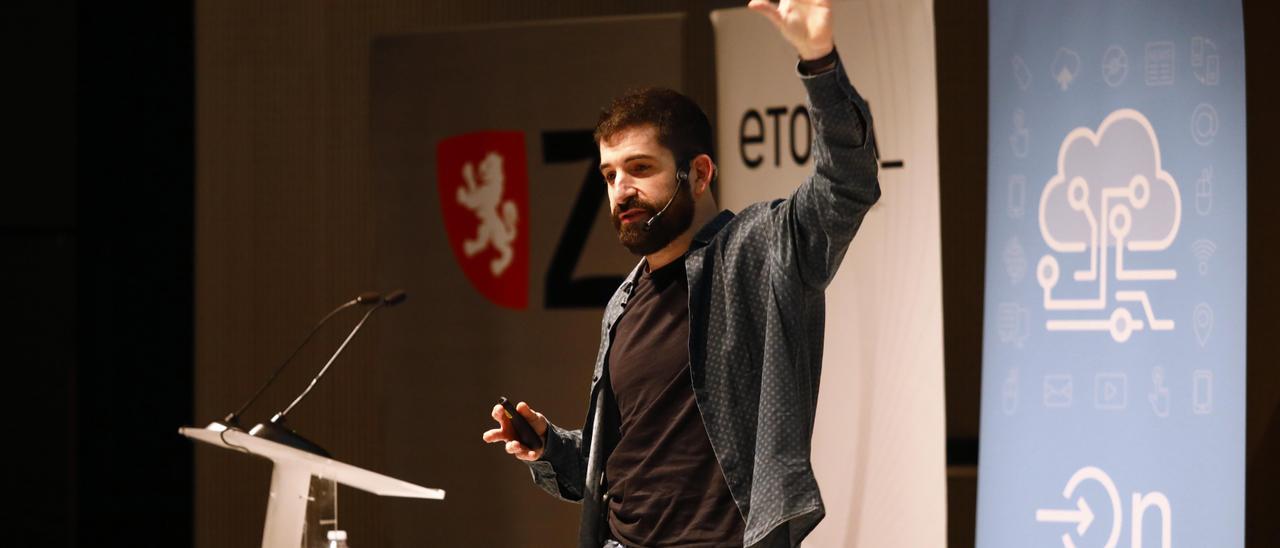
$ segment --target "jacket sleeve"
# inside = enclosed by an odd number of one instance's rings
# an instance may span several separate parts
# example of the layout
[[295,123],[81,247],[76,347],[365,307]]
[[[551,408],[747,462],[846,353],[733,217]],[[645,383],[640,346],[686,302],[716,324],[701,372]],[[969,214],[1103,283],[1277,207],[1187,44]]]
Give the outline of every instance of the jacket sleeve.
[[587,464],[583,451],[582,430],[566,430],[548,422],[546,447],[541,458],[537,461],[527,462],[535,484],[552,495],[569,502],[581,502],[583,495]]
[[774,246],[775,256],[785,271],[795,272],[806,286],[822,289],[830,283],[866,213],[879,198],[878,159],[870,112],[866,103],[849,82],[842,63],[838,61],[834,69],[815,75],[800,74],[808,95],[810,119],[814,130],[812,153],[815,171],[788,198],[774,203],[771,216],[778,245]]

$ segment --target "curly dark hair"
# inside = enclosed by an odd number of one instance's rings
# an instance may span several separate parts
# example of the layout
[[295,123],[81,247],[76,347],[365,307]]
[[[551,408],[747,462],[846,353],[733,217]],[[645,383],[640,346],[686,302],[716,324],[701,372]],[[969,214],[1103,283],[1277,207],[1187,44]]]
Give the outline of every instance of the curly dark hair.
[[705,154],[714,159],[711,124],[705,113],[692,99],[676,91],[664,88],[648,87],[630,91],[615,99],[602,111],[594,133],[594,139],[597,144],[609,139],[623,130],[650,125],[656,128],[658,142],[671,151],[678,166],[685,167],[698,155]]

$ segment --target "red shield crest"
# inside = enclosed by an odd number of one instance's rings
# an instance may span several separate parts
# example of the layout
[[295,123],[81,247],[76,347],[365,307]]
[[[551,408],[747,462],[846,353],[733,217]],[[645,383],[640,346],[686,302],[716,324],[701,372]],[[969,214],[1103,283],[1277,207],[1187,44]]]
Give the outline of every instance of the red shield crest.
[[524,134],[518,131],[485,131],[454,136],[443,140],[437,146],[437,179],[441,212],[450,246],[457,262],[473,286],[493,304],[512,309],[525,309],[528,301],[529,241],[528,177]]

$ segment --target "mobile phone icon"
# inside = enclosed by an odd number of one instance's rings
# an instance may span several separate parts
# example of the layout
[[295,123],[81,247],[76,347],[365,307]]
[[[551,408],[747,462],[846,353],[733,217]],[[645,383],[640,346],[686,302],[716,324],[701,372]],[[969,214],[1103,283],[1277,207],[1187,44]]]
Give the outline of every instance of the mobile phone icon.
[[1212,387],[1213,389],[1213,375],[1211,370],[1194,370],[1193,375],[1192,406],[1193,413],[1198,414],[1208,414],[1212,412],[1213,404]]

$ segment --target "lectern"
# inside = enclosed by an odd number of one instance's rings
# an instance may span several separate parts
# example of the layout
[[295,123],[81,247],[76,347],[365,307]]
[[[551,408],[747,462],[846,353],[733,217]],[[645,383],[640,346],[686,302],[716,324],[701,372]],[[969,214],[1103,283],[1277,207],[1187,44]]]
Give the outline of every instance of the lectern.
[[225,429],[221,424],[215,423],[207,428],[185,427],[179,429],[180,433],[189,438],[239,452],[255,455],[271,460],[274,464],[262,542],[262,548],[299,548],[302,543],[311,477],[315,476],[383,496],[442,500],[446,496],[443,490],[423,487],[262,438],[252,436],[238,429]]

